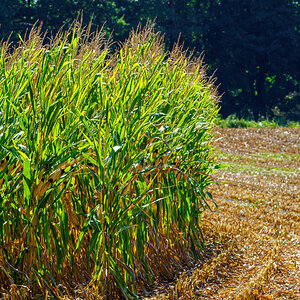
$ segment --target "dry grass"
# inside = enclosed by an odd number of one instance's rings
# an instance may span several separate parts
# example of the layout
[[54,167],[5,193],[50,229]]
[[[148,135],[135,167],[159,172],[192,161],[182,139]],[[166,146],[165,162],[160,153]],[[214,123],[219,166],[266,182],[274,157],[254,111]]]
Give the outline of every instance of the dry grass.
[[193,270],[182,274],[175,284],[153,299],[300,299],[300,169],[300,129],[277,128],[279,129],[217,129],[217,137],[225,137],[216,141],[216,148],[220,151],[217,160],[229,166],[216,173],[220,183],[212,186],[211,191],[216,201],[219,205],[219,210],[204,212],[202,227],[207,241],[214,244],[215,250],[210,253],[212,257]]

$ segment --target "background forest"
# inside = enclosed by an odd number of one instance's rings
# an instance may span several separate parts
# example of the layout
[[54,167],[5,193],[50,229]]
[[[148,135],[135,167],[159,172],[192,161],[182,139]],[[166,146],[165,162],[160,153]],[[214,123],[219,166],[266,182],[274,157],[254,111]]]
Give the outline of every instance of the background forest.
[[88,24],[92,16],[94,29],[105,24],[104,30],[109,34],[113,32],[112,37],[114,41],[124,41],[131,29],[136,27],[140,23],[145,23],[148,19],[155,20],[156,30],[164,33],[167,47],[171,48],[180,35],[185,48],[192,49],[197,56],[204,52],[209,74],[216,70],[217,83],[222,96],[221,114],[225,117],[231,114],[256,120],[263,117],[272,118],[278,120],[289,120],[300,121],[300,50],[300,2],[291,0],[133,0],[0,0],[0,38],[5,40],[10,36],[11,42],[19,40],[18,35],[23,36],[28,28],[32,27],[37,21],[43,21],[43,31],[55,34],[63,24],[67,28],[82,10],[84,24]]

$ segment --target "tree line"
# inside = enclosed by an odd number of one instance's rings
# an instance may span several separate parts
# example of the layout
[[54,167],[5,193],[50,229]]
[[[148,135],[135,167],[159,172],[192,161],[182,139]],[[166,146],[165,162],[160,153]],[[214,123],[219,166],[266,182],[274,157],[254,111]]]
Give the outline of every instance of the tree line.
[[221,113],[225,116],[235,113],[239,116],[257,119],[261,116],[281,116],[293,120],[300,121],[300,79],[299,75],[300,67],[300,2],[291,0],[127,0],[1,0],[0,5],[0,40],[9,38],[13,41],[18,39],[18,34],[22,35],[38,21],[43,21],[43,29],[56,34],[63,24],[67,28],[77,16],[79,12],[83,11],[83,23],[88,24],[92,16],[94,29],[105,24],[104,29],[108,34],[113,32],[112,36],[114,40],[121,41],[125,39],[132,28],[136,28],[139,23],[145,23],[148,19],[155,20],[157,30],[165,34],[166,45],[171,48],[180,35],[185,48],[193,50],[195,55],[199,55],[204,51],[205,61],[208,65],[208,72],[212,73],[216,69],[217,82],[220,86],[218,91],[223,94],[221,108]]

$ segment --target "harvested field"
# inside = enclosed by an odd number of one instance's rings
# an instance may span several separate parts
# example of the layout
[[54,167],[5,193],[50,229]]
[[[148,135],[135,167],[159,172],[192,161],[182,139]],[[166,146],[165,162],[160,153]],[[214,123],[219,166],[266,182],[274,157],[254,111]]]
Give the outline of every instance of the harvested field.
[[218,210],[214,208],[204,213],[202,225],[207,244],[214,249],[209,251],[210,255],[199,267],[182,274],[175,284],[153,299],[300,299],[300,129],[281,128],[247,129],[228,129],[218,128],[216,134],[216,147],[219,152],[217,159],[220,163],[228,165],[216,173],[219,183],[211,187],[211,192],[219,206]]

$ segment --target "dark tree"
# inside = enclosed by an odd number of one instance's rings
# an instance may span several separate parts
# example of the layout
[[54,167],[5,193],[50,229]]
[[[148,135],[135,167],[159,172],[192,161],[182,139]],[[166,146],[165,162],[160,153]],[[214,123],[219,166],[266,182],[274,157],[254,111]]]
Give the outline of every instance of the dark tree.
[[35,22],[34,17],[35,19],[35,5],[34,1],[28,0],[2,0],[0,3],[0,39],[5,39],[12,34],[11,38],[12,40],[17,39],[18,34],[24,35],[27,29],[31,28]]
[[262,1],[240,0],[224,0],[215,2],[210,8],[207,21],[208,26],[205,33],[207,58],[210,63],[217,67],[219,80],[225,93],[223,100],[223,112],[227,114],[238,111],[252,110],[255,118],[262,114],[271,113],[275,106],[284,108],[290,100],[288,95],[295,91],[299,91],[299,41],[299,31],[300,27],[299,6],[295,1],[283,0],[266,0]]
[[[222,101],[222,112],[225,116],[232,113],[237,113],[245,116],[250,109],[256,119],[260,115],[272,115],[274,111],[296,111],[295,107],[300,104],[299,50],[300,36],[300,1],[289,0],[140,0],[1,0],[0,5],[0,40],[9,36],[10,32],[15,31],[12,40],[18,40],[18,32],[22,35],[37,21],[43,21],[44,29],[56,33],[64,24],[66,29],[82,11],[84,25],[89,23],[93,16],[93,26],[92,30],[105,24],[104,30],[108,33],[113,32],[113,37],[117,42],[125,39],[132,28],[136,28],[139,23],[145,24],[148,19],[152,20],[156,19],[156,29],[165,34],[165,40],[169,48],[177,41],[180,34],[185,46],[198,55],[205,50],[205,60],[209,67],[209,71],[217,70],[216,74],[220,85],[220,92],[224,94]],[[296,119],[300,119],[299,113],[288,115]]]
[[74,20],[78,14],[77,5],[77,1],[71,0],[66,0],[62,1],[56,0],[36,0],[36,10],[35,19],[43,22],[44,28],[54,33],[58,31],[62,26],[68,27]]

